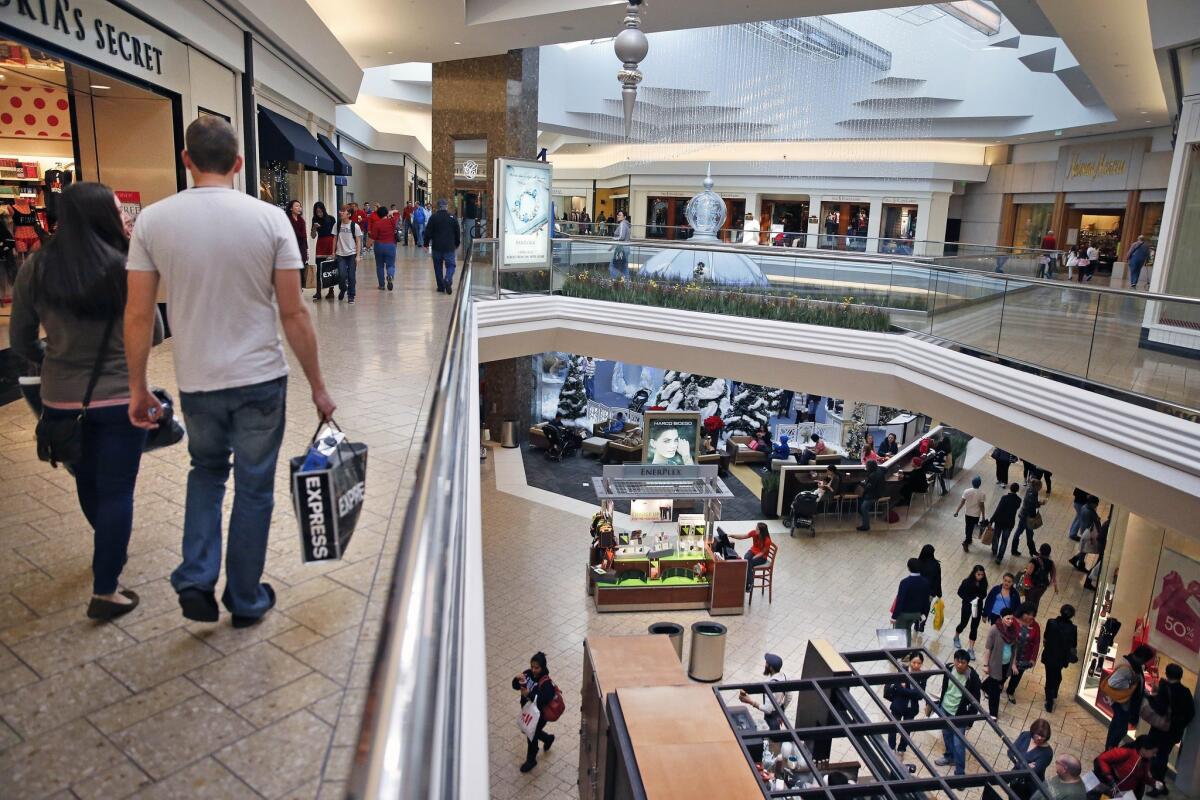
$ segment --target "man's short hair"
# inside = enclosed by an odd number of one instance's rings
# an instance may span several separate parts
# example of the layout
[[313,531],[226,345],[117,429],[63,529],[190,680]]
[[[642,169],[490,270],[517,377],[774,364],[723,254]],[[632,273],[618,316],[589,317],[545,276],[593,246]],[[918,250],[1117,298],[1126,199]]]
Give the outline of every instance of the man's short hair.
[[1180,681],[1183,676],[1183,671],[1180,665],[1175,663],[1171,663],[1166,666],[1164,673],[1167,679],[1174,681]]
[[201,115],[188,126],[185,135],[185,148],[191,161],[200,172],[225,175],[234,169],[238,153],[238,142],[236,133],[231,125],[222,118],[209,115]]
[[1080,761],[1075,756],[1069,755],[1062,755],[1057,760],[1062,766],[1065,772],[1072,777],[1079,777],[1082,772],[1082,767]]

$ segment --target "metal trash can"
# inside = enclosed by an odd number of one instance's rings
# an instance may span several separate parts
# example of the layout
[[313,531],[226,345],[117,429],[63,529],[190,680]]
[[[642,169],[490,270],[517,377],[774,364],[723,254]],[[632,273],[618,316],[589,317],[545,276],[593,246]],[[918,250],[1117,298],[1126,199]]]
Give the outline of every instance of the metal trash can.
[[689,657],[688,674],[691,679],[706,682],[715,682],[722,679],[727,630],[724,625],[710,621],[694,622],[691,627],[692,631],[691,646]]
[[502,422],[501,435],[501,446],[505,448],[517,448],[519,445],[517,438],[516,420],[505,420]]
[[655,635],[668,635],[670,639],[671,644],[675,650],[678,658],[682,664],[684,628],[680,625],[672,622],[660,622],[649,625],[647,633]]

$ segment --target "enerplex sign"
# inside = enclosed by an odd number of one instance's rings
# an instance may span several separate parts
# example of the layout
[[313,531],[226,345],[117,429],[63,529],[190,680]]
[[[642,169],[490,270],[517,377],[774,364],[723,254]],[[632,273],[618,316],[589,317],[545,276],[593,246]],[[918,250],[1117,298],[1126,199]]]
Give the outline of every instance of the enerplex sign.
[[81,56],[147,82],[179,92],[183,91],[187,76],[187,53],[184,45],[157,28],[104,0],[0,0],[0,22],[38,38],[54,48]]
[[550,163],[500,158],[496,160],[494,200],[494,217],[499,223],[500,267],[516,266],[548,265],[550,261],[551,189],[552,169]]
[[1195,670],[1200,663],[1200,562],[1165,547],[1161,553],[1151,601],[1149,632],[1149,643],[1187,669]]

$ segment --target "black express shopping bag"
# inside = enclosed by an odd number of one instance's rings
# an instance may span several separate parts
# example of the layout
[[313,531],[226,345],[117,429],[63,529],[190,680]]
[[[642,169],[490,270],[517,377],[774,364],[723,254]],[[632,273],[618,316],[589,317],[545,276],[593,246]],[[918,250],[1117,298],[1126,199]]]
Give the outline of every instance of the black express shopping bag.
[[318,429],[307,452],[302,456],[290,459],[291,489],[300,532],[302,560],[306,563],[340,559],[344,553],[357,523],[364,500],[368,449],[366,444],[349,442],[339,427],[332,421]]
[[317,273],[318,287],[323,290],[339,286],[340,280],[340,273],[336,258],[331,257],[317,262]]

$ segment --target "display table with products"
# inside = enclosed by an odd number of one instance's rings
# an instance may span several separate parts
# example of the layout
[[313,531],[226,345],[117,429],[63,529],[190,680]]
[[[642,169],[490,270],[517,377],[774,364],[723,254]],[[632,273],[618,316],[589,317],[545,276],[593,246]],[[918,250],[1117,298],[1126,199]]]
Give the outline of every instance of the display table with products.
[[[707,609],[713,615],[743,613],[747,563],[740,559],[726,560],[713,550],[712,543],[721,500],[732,496],[712,465],[664,468],[647,465],[605,466],[605,477],[592,479],[602,506],[593,522],[593,545],[587,568],[587,588],[598,611],[650,611]],[[644,523],[642,528],[625,532],[616,531],[612,524],[612,510],[615,499],[630,499],[632,520]],[[680,503],[703,506],[703,513],[674,515]]]

